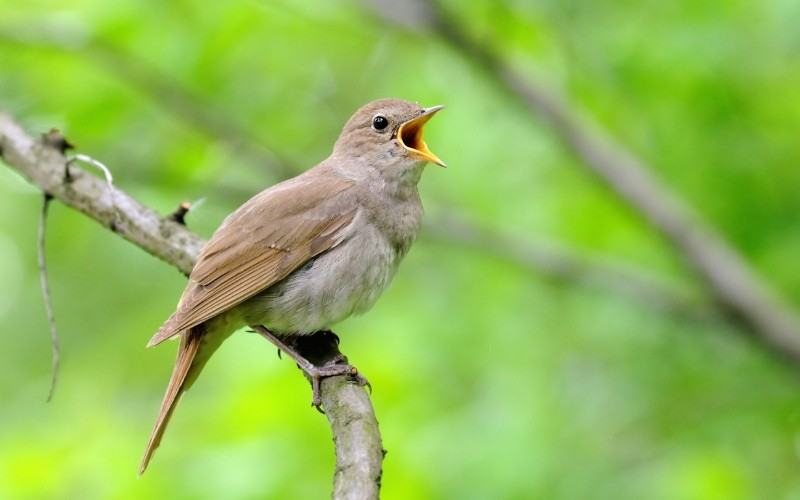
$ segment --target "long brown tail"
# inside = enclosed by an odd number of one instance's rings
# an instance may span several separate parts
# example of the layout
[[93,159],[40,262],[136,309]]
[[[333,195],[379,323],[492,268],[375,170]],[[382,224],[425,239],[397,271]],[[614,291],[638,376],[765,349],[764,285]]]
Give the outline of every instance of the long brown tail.
[[153,454],[158,447],[167,425],[180,396],[185,389],[185,383],[202,342],[203,331],[202,327],[191,329],[181,335],[180,345],[175,366],[172,374],[156,421],[139,468],[139,475],[144,473]]

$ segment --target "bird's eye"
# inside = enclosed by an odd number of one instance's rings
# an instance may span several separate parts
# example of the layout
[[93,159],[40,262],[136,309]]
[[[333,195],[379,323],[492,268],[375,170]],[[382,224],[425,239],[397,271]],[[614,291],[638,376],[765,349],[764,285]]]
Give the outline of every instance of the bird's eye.
[[373,118],[372,125],[374,129],[380,131],[388,127],[389,123],[388,119],[385,116],[378,115]]

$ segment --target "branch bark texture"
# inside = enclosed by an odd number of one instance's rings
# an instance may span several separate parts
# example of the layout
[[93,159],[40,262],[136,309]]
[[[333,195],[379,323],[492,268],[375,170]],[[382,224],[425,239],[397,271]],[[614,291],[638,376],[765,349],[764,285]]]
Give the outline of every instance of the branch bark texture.
[[[38,140],[27,133],[6,114],[0,113],[0,156],[9,167],[18,172],[40,189],[67,205],[83,213],[117,234],[188,275],[203,244],[204,240],[176,221],[162,216],[116,188],[110,188],[106,181],[88,173],[74,165],[67,166],[67,161],[61,150],[46,141]],[[322,384],[322,400],[331,428],[336,450],[336,469],[334,477],[334,499],[378,499],[383,453],[379,429],[372,405],[365,390],[340,376],[324,380]],[[336,342],[329,342],[329,336],[320,336],[320,340],[313,347],[318,357],[312,361],[322,364],[340,356]]]

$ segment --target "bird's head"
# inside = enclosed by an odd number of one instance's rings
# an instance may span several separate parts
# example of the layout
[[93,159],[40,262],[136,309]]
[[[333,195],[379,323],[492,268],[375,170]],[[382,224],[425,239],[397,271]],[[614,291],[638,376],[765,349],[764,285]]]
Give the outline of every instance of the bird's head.
[[344,127],[334,147],[334,154],[342,158],[358,159],[358,163],[365,162],[387,175],[401,175],[410,170],[416,170],[427,162],[432,162],[445,168],[446,164],[430,150],[423,138],[424,125],[444,106],[437,106],[424,108],[417,104],[397,99],[381,99],[367,104],[357,110]]

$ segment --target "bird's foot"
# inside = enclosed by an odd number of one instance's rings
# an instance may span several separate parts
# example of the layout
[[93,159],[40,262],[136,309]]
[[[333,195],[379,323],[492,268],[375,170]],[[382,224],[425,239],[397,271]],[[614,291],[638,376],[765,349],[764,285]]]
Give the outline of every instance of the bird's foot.
[[[253,325],[252,329],[275,345],[279,351],[284,353],[294,360],[299,368],[305,373],[312,385],[312,406],[322,413],[321,384],[323,379],[335,376],[346,375],[349,381],[363,387],[367,387],[371,393],[372,387],[368,380],[354,367],[347,363],[347,358],[338,351],[338,336],[329,331],[321,332],[322,335],[334,340],[333,354],[330,350],[321,357],[305,346],[296,342],[287,342],[262,325]],[[306,337],[300,337],[294,340],[307,341]],[[309,360],[309,358],[315,360],[316,364]]]
[[371,388],[371,386],[367,380],[354,366],[347,364],[334,364],[327,366],[319,367],[313,366],[309,369],[298,365],[308,377],[312,386],[312,406],[322,413],[325,413],[322,409],[321,388],[321,381],[325,378],[342,375],[346,375],[349,381],[356,383],[361,386],[365,385]]

